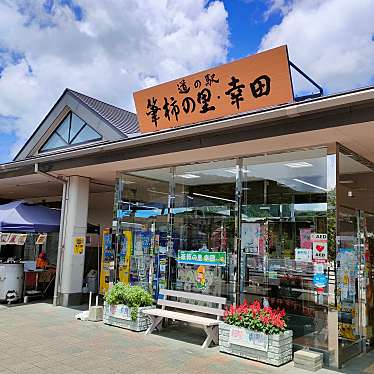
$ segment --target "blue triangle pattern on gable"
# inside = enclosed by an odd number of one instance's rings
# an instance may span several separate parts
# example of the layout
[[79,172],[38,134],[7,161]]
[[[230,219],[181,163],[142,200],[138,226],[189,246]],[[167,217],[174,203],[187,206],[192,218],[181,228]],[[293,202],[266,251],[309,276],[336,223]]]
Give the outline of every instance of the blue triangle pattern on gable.
[[41,148],[39,152],[45,152],[53,150],[60,149],[76,145],[97,141],[102,139],[101,135],[74,113],[70,112],[52,134]]

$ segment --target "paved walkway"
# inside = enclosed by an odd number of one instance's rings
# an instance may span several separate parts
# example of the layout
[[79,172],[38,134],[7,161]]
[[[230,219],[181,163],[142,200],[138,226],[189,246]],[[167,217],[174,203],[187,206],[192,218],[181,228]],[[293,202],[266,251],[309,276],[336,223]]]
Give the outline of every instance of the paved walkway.
[[[239,374],[243,373],[250,374],[268,373],[273,374],[309,374],[306,371],[294,368],[292,363],[279,368],[275,368],[251,361],[219,353],[217,348],[202,349],[198,344],[205,338],[197,330],[183,341],[174,339],[177,335],[173,328],[166,334],[146,336],[142,333],[136,333],[97,323],[77,321],[74,317],[76,310],[61,307],[55,308],[45,302],[25,305],[0,306],[0,373],[50,373],[65,373],[70,374],[89,373],[93,374],[122,373],[160,373],[207,374],[220,373]],[[374,374],[374,354],[371,353],[352,362],[343,372],[351,374]],[[331,374],[336,372],[324,369],[317,374]]]

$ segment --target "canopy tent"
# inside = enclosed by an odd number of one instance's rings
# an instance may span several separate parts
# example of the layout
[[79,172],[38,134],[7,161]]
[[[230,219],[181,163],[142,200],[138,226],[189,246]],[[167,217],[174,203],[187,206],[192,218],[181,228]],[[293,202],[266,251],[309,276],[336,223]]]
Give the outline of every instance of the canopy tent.
[[12,232],[37,233],[58,232],[60,227],[60,210],[50,208],[40,205],[35,205],[29,204],[23,201],[15,201],[7,204],[0,205],[0,232]]

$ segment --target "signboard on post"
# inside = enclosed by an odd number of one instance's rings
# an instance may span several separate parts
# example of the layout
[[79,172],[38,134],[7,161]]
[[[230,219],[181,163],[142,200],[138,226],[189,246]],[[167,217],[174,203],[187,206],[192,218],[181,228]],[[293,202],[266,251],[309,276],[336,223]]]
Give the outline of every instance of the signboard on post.
[[288,103],[293,100],[293,94],[288,57],[287,46],[282,46],[226,64],[134,93],[134,97],[141,133],[152,132],[192,124],[267,107]]
[[80,255],[84,253],[85,243],[85,237],[75,237],[74,240],[74,255]]

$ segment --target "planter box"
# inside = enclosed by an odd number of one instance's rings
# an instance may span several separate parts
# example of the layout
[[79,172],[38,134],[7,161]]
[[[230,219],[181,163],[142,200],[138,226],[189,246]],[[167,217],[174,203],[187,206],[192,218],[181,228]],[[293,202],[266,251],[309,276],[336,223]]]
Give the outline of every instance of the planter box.
[[232,326],[222,322],[219,326],[219,343],[220,351],[245,358],[262,362],[276,366],[282,365],[292,360],[292,331],[288,330],[280,334],[272,335],[267,335],[263,333],[253,331],[248,329]]
[[138,308],[138,312],[136,320],[134,322],[131,318],[131,314],[132,308],[130,308],[125,305],[110,305],[104,302],[104,310],[103,321],[105,324],[127,329],[138,332],[147,330],[151,322],[150,318],[142,313],[142,310],[153,308],[155,308],[151,306]]

